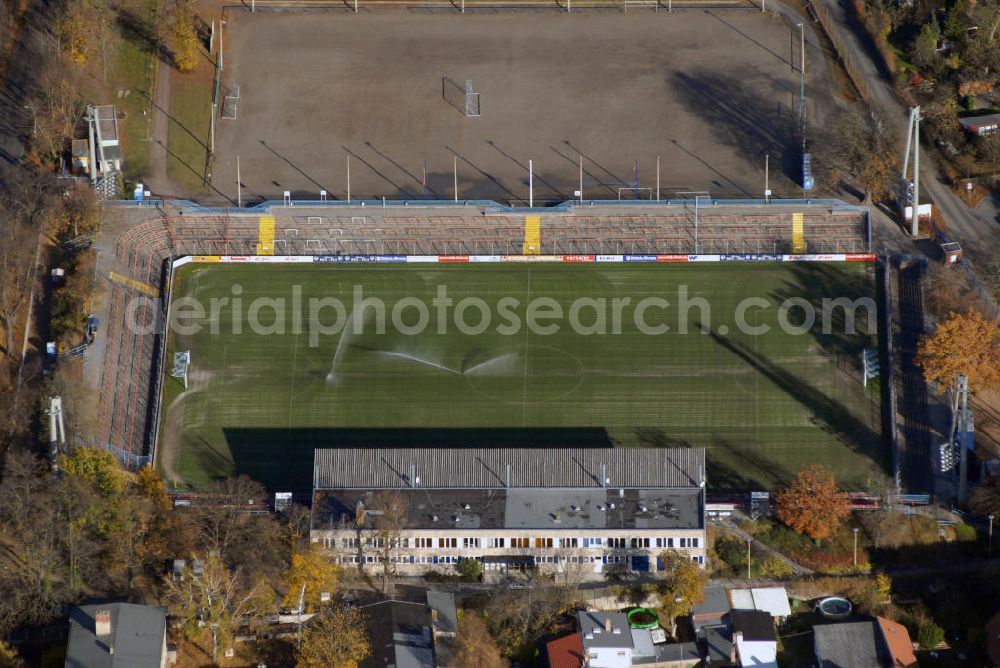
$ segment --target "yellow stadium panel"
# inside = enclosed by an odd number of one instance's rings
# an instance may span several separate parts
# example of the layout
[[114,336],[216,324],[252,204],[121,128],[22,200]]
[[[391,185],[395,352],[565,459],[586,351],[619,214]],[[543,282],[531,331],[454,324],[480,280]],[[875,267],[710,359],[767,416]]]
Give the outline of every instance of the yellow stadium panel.
[[792,254],[803,254],[807,252],[807,245],[804,239],[804,217],[803,213],[793,213],[792,220]]
[[274,255],[275,219],[274,215],[261,215],[259,219],[259,238],[257,248],[257,255]]
[[525,218],[525,233],[523,251],[523,255],[538,255],[540,252],[540,216],[536,215],[527,215]]
[[147,284],[137,280],[117,273],[113,271],[109,273],[108,278],[114,282],[136,290],[152,297],[159,297],[159,290]]

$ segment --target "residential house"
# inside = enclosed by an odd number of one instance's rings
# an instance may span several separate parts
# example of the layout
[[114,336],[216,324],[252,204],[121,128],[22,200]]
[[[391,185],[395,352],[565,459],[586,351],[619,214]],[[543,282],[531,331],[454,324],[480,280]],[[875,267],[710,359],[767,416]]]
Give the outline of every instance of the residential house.
[[405,513],[393,559],[397,573],[415,575],[456,565],[462,559],[479,559],[488,573],[536,569],[594,578],[611,568],[645,572],[662,568],[657,556],[665,549],[679,549],[701,565],[705,559],[704,449],[630,448],[500,448],[410,449],[346,448],[315,450],[311,540],[320,543],[338,563],[381,570],[378,524],[380,498],[390,493],[404,506]]
[[166,614],[162,608],[126,603],[112,603],[75,607],[69,615],[69,635],[65,663],[65,668],[164,668],[168,663],[166,636]]
[[701,652],[710,666],[720,666],[731,665],[735,659],[729,617],[731,607],[727,591],[723,586],[709,586],[704,589],[704,601],[693,607],[691,617],[692,623]]
[[784,587],[768,587],[764,588],[738,589],[730,590],[729,594],[733,609],[756,610],[766,612],[779,621],[785,618],[791,614],[788,596]]
[[959,122],[965,130],[978,136],[988,136],[994,134],[1000,127],[1000,114],[994,113],[976,116],[959,118]]
[[582,633],[576,632],[551,641],[547,645],[547,652],[549,668],[582,668],[585,664],[582,640]]
[[777,637],[773,617],[767,612],[755,610],[741,610],[733,609],[729,615],[735,654],[735,664],[744,668],[777,668]]
[[880,617],[873,620],[815,625],[814,630],[814,650],[820,668],[842,668],[848,666],[852,668],[912,668],[917,666],[911,639],[905,627],[893,621]]
[[432,591],[427,593],[427,603],[391,600],[383,601],[363,607],[366,616],[371,654],[359,664],[360,668],[384,668],[389,665],[398,668],[453,668],[456,651],[457,615],[453,594]]
[[626,615],[618,612],[583,611],[576,614],[579,631],[548,643],[547,652],[550,668],[630,668],[634,666],[645,668],[693,668],[701,664],[701,655],[697,643],[667,643],[664,629],[645,629],[631,628]]

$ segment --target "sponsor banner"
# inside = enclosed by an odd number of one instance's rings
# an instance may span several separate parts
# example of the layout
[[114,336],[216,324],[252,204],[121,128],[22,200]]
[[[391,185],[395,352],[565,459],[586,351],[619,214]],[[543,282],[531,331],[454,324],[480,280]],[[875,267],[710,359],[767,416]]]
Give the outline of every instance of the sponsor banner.
[[876,254],[847,254],[843,257],[845,261],[861,261],[874,262],[876,259]]
[[469,258],[471,263],[496,263],[501,262],[501,256],[497,255],[474,255]]
[[216,255],[210,255],[206,256],[192,256],[191,261],[195,263],[216,263],[221,261],[221,257]]
[[625,255],[623,259],[626,262],[657,262],[657,255]]
[[596,262],[623,262],[625,257],[624,255],[598,255],[594,257]]
[[447,255],[443,256],[438,256],[438,263],[470,263],[470,257],[466,255],[467,256],[455,255]]
[[548,262],[562,262],[562,256],[546,255],[505,255],[501,257],[501,262],[525,262],[529,263]]
[[407,262],[407,257],[401,255],[379,256],[358,256],[351,255],[347,256],[312,256],[312,261],[319,263],[403,263]]
[[187,264],[193,261],[192,256],[187,256],[174,260],[171,265],[173,269]]
[[[781,254],[726,254],[728,255],[710,256],[691,256],[692,258],[703,258],[714,257],[715,261],[730,262],[782,262],[788,257]],[[700,261],[693,259],[690,261]]]
[[590,263],[595,261],[593,255],[562,255],[562,262],[567,263]]
[[748,256],[736,256],[714,255],[687,255],[687,262],[714,262],[731,261],[726,258],[733,257],[738,261]]
[[438,263],[438,256],[407,256],[406,261],[408,263]]
[[792,262],[801,261],[844,261],[845,256],[842,254],[802,254],[800,255],[787,255],[783,256],[783,260]]
[[689,262],[689,256],[683,255],[671,254],[673,255],[656,255],[656,262]]

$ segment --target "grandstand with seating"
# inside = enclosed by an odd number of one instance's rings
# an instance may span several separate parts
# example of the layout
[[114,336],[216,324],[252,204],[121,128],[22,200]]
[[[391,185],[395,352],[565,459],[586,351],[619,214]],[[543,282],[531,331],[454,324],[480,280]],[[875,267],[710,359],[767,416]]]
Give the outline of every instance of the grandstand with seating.
[[[170,260],[189,255],[312,255],[335,256],[388,255],[553,255],[648,254],[768,256],[803,251],[813,254],[866,254],[871,252],[869,209],[832,201],[701,201],[665,202],[575,202],[548,209],[514,210],[487,202],[354,202],[266,203],[250,209],[214,209],[183,202],[107,203],[103,247],[114,247],[114,256],[99,256],[98,274],[104,290],[99,312],[107,324],[103,359],[89,361],[100,364],[101,444],[117,454],[125,466],[136,467],[152,460],[159,421],[160,392],[167,362],[161,332],[166,299],[153,299],[167,294]],[[537,244],[529,243],[527,233],[538,235]],[[128,320],[146,325],[141,327],[125,326]]]

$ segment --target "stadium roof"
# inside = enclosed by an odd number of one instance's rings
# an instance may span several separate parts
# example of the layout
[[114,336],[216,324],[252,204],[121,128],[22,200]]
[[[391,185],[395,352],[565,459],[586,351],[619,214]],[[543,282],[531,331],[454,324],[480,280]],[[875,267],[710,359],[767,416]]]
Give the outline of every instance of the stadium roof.
[[[406,511],[406,528],[410,530],[438,529],[459,530],[488,529],[540,529],[561,530],[584,529],[644,529],[661,530],[702,528],[702,490],[698,488],[678,489],[635,489],[631,488],[551,490],[531,489],[407,489],[395,492]],[[355,522],[359,506],[377,515],[380,502],[378,490],[316,490],[313,501],[313,528],[317,530],[334,530]]]
[[528,488],[687,488],[699,486],[704,478],[705,450],[701,448],[466,448],[419,449],[403,448],[356,448],[316,449],[314,457],[314,489],[474,488],[483,489]]

